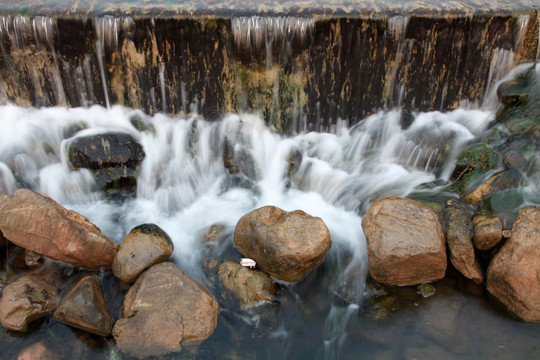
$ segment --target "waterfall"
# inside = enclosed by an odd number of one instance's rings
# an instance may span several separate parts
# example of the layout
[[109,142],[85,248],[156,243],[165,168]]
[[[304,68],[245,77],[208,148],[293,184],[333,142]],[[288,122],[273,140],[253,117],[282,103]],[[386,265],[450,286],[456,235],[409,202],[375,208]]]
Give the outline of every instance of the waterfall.
[[391,16],[378,18],[323,18],[291,16],[238,16],[229,18],[201,19],[135,17],[106,15],[87,18],[62,18],[22,15],[7,15],[0,18],[0,49],[3,61],[0,67],[0,95],[3,103],[12,103],[24,106],[88,106],[99,104],[108,107],[116,104],[141,109],[147,113],[186,114],[193,110],[208,120],[217,120],[228,113],[259,112],[268,125],[283,133],[295,134],[306,130],[333,131],[341,121],[353,125],[378,110],[405,107],[416,111],[453,110],[465,103],[478,108],[493,84],[508,68],[521,45],[527,17],[491,16],[458,17],[454,22],[428,17]]

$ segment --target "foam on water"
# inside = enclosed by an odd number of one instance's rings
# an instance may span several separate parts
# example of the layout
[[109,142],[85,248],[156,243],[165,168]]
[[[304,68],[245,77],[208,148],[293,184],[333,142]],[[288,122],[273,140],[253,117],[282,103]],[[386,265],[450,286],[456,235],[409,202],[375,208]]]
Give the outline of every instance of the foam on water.
[[[323,219],[329,228],[334,244],[344,245],[354,256],[350,268],[361,264],[365,275],[367,271],[365,242],[360,223],[360,216],[374,200],[388,195],[405,196],[418,185],[441,177],[447,179],[452,169],[453,160],[463,145],[486,127],[491,118],[487,112],[460,110],[445,114],[436,112],[416,115],[413,123],[405,130],[400,127],[400,111],[382,112],[369,117],[353,128],[342,128],[336,133],[309,133],[286,138],[268,129],[260,117],[248,114],[230,115],[218,122],[209,123],[197,117],[175,118],[160,114],[150,117],[136,111],[116,106],[109,109],[97,106],[86,109],[49,108],[38,110],[7,105],[0,108],[0,182],[1,190],[11,194],[17,187],[26,187],[46,193],[67,207],[79,211],[100,227],[105,234],[120,242],[130,229],[142,223],[155,223],[167,231],[175,243],[175,258],[193,275],[200,278],[201,231],[214,224],[224,224],[232,228],[242,215],[260,206],[275,205],[289,211],[300,209]],[[67,158],[67,148],[74,138],[109,131],[129,133],[143,145],[146,156],[140,170],[136,197],[120,202],[108,200],[99,189],[90,170],[71,170]],[[235,152],[242,149],[252,157],[258,171],[257,180],[243,179],[242,185],[232,182],[223,164],[224,141],[229,141]],[[296,170],[289,176],[291,154],[297,154]],[[138,131],[130,120],[137,117],[147,130]]]

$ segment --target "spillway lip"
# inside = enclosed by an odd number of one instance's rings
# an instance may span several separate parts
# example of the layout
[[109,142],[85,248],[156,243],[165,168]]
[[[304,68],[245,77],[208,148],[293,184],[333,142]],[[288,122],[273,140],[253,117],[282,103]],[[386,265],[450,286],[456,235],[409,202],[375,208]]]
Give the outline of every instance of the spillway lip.
[[174,0],[120,0],[116,1],[92,0],[79,1],[63,0],[33,0],[21,2],[20,0],[5,0],[0,3],[0,15],[22,14],[32,16],[42,15],[64,17],[99,16],[107,15],[141,17],[224,17],[261,15],[266,16],[352,17],[375,17],[400,15],[433,17],[450,16],[498,15],[517,15],[528,12],[539,5],[538,0],[450,0],[446,1],[436,0],[288,0]]

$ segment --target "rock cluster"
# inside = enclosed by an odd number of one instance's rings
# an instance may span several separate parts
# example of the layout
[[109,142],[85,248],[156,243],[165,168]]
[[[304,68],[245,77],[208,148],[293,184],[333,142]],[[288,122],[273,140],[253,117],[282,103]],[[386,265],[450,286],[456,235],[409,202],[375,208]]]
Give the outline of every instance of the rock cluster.
[[[166,261],[173,252],[173,243],[165,231],[153,224],[143,224],[133,228],[120,246],[102,234],[99,229],[80,214],[66,209],[45,195],[30,190],[20,189],[10,196],[0,192],[0,232],[3,246],[10,246],[8,241],[24,248],[24,263],[33,269],[4,288],[0,302],[0,321],[7,330],[24,332],[32,321],[52,314],[55,319],[72,327],[103,337],[113,335],[120,349],[132,356],[142,358],[161,355],[182,350],[182,344],[191,344],[203,341],[211,335],[216,327],[221,308],[212,295],[176,265]],[[75,282],[64,291],[65,283],[57,290],[59,272],[42,265],[41,256],[90,270],[112,269],[113,273],[123,282],[135,282],[124,298],[122,317],[115,322],[109,311],[106,297],[101,287],[100,278],[96,272],[83,272]],[[20,359],[39,355],[45,358],[54,358],[54,354],[41,343],[36,343],[19,354]]]
[[[408,199],[386,198],[375,202],[367,212],[362,222],[367,241],[371,277],[382,283],[397,285],[413,284],[435,280],[444,276],[442,261],[436,264],[427,256],[431,250],[423,247],[424,258],[417,256],[417,250],[427,243],[426,237],[444,230],[448,256],[453,268],[478,285],[484,286],[501,303],[520,318],[529,321],[540,321],[540,234],[540,207],[527,206],[525,186],[532,182],[537,184],[540,179],[540,162],[537,155],[540,150],[540,132],[538,126],[540,95],[537,90],[537,72],[532,65],[528,70],[500,86],[498,92],[500,102],[504,105],[497,114],[494,129],[477,143],[472,144],[458,158],[451,185],[446,186],[446,190],[455,194],[455,198],[443,204],[437,204],[439,210],[436,215],[428,210],[429,200],[423,204]],[[490,143],[493,134],[498,134],[494,143]],[[440,256],[444,256],[444,244],[440,249]],[[440,271],[438,277],[432,275],[436,270]]]

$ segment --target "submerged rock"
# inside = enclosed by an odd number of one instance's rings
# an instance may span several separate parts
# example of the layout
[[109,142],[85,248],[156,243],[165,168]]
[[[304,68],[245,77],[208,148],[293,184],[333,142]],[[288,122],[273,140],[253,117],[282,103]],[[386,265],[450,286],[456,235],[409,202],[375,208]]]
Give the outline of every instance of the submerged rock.
[[175,265],[169,262],[164,262],[152,266],[139,276],[124,298],[122,318],[115,323],[113,330],[113,335],[120,350],[132,356],[143,358],[151,356],[158,356],[182,350],[180,343],[195,343],[203,341],[209,337],[215,329],[220,311],[219,305],[213,297],[193,279]]
[[12,242],[26,249],[42,254],[47,257],[76,266],[91,269],[110,268],[118,247],[116,243],[101,233],[100,229],[92,223],[85,217],[74,211],[66,209],[48,196],[26,189],[19,189],[10,196],[0,193],[0,228],[5,237]]
[[112,271],[116,277],[125,282],[131,282],[135,280],[139,274],[154,264],[167,260],[173,252],[174,246],[169,236],[159,227],[153,224],[143,224],[132,229],[122,243],[112,263]]
[[525,184],[526,180],[521,173],[516,169],[507,169],[492,176],[474,189],[463,199],[477,207],[484,199],[487,196],[498,191],[521,187]]
[[102,336],[109,336],[112,330],[113,322],[106,308],[105,300],[103,294],[98,278],[96,274],[90,274],[81,278],[75,285],[65,296],[60,305],[54,314],[54,318],[68,325]]
[[311,269],[321,263],[325,254],[331,248],[331,240],[329,231],[322,219],[311,216],[300,210],[288,212],[273,206],[266,206],[255,210],[245,215],[238,221],[234,233],[234,244],[242,254],[256,261],[258,267],[267,273],[281,280],[292,282],[301,280]]
[[447,265],[446,250],[442,229],[436,214],[428,208],[413,200],[394,197],[388,197],[375,202],[366,213],[362,220],[362,226],[367,240],[369,269],[372,276],[376,281],[391,285],[407,285],[423,283],[444,278]]
[[6,286],[3,292],[0,302],[0,321],[5,329],[16,331],[26,331],[28,323],[53,312],[56,306],[57,291],[55,287],[43,280],[37,277],[29,275],[25,275],[14,282]]
[[59,358],[52,353],[43,342],[37,342],[23,349],[17,356],[16,360],[55,360]]
[[452,200],[445,210],[445,218],[447,226],[446,237],[451,261],[455,268],[462,274],[477,284],[481,284],[485,278],[479,262],[475,255],[474,247],[472,241],[473,237],[472,224],[472,211],[462,204],[457,204]]
[[273,295],[275,291],[273,282],[268,275],[261,271],[249,269],[237,263],[231,261],[227,261],[219,266],[218,274],[222,283],[227,290],[230,291],[239,302],[241,307],[248,307],[254,305],[258,302],[263,301],[272,301]]
[[512,229],[511,236],[490,263],[487,273],[487,290],[519,317],[528,321],[540,321],[540,208],[534,207],[527,207],[520,210],[516,221]]

